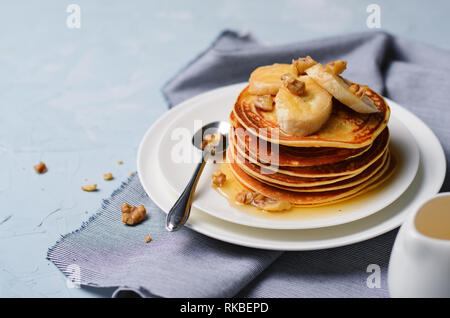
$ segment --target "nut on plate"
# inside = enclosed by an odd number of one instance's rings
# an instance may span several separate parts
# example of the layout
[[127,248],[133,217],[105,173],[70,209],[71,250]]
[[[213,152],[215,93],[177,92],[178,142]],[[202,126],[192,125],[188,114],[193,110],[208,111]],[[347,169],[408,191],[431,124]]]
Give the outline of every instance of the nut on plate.
[[114,178],[112,174],[113,173],[106,173],[106,175],[105,173],[103,177],[104,179],[105,180],[112,180]]
[[242,204],[250,204],[253,200],[254,195],[251,191],[245,190],[241,190],[243,191],[238,192],[235,197],[235,201]]
[[264,195],[259,195],[253,200],[253,204],[259,209],[271,212],[283,211],[291,209],[292,206],[290,202],[286,201],[277,200],[263,196]]
[[42,174],[46,172],[47,172],[47,168],[44,162],[41,161],[41,162],[38,163],[40,164],[34,165],[34,169],[38,174]]
[[97,191],[97,184],[92,184],[94,185],[89,185],[83,186],[80,188],[84,191],[90,192]]
[[146,210],[144,206],[142,204],[138,207],[132,206],[126,203],[123,203],[121,207],[122,215],[122,222],[127,224],[128,225],[134,225],[138,224],[144,220],[146,215]]
[[212,178],[212,183],[213,185],[218,187],[222,187],[226,181],[226,175],[222,172],[219,170],[217,170],[213,173]]
[[151,241],[151,238],[149,234],[147,234],[145,238],[145,242],[148,243]]

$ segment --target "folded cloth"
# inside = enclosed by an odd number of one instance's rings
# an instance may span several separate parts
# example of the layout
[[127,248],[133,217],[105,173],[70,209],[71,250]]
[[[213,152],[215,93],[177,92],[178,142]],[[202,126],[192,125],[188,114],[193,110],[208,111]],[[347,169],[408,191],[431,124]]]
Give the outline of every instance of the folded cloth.
[[[164,213],[150,200],[134,175],[106,200],[96,215],[78,230],[63,237],[48,253],[48,257],[63,273],[85,285],[101,287],[119,286],[116,297],[128,296],[132,292],[144,297],[332,297],[388,297],[386,278],[388,261],[396,230],[367,241],[340,248],[318,251],[284,253],[240,247],[209,238],[185,228],[175,233],[167,233],[164,228]],[[307,42],[275,46],[263,45],[250,35],[243,35],[225,30],[212,45],[172,79],[162,90],[171,107],[190,97],[214,88],[247,80],[251,71],[258,66],[279,62],[290,62],[292,58],[309,55],[322,62],[338,59],[348,60],[350,66],[345,75],[356,82],[363,83],[397,101],[414,112],[431,126],[442,142],[448,158],[450,147],[450,129],[447,124],[450,114],[446,109],[450,94],[449,86],[450,82],[450,53],[380,32],[360,33]],[[120,205],[125,202],[135,205],[144,204],[149,212],[149,218],[135,228],[128,227],[120,223]],[[144,238],[149,232],[154,240],[146,245]],[[449,190],[450,181],[447,177],[443,189]]]
[[[60,270],[74,280],[90,286],[106,287],[121,286],[119,296],[125,289],[132,289],[143,296],[192,297],[230,297],[235,295],[274,261],[281,253],[241,247],[211,239],[186,228],[170,233],[165,230],[165,215],[149,198],[140,184],[138,176],[134,174],[129,180],[113,193],[110,199],[104,201],[101,210],[77,231],[65,236],[49,251],[48,256]],[[148,219],[133,227],[121,223],[121,206],[124,202],[136,206],[142,204],[146,207]],[[145,243],[145,238],[148,233],[153,240],[149,243]]]

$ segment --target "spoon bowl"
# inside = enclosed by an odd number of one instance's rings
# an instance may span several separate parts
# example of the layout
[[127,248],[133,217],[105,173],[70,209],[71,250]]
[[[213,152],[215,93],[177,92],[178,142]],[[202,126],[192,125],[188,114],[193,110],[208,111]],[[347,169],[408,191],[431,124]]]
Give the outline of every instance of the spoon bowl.
[[219,142],[214,147],[216,153],[221,153],[226,150],[228,133],[231,125],[227,122],[221,121],[215,121],[217,122],[212,122],[204,126],[196,132],[193,136],[192,140],[192,144],[198,149],[203,150],[202,143],[205,138],[205,136],[219,134],[220,138]]

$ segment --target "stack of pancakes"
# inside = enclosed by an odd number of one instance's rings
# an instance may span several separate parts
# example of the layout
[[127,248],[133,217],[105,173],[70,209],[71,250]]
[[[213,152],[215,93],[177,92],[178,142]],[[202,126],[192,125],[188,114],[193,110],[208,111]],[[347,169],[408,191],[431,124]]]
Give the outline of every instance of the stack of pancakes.
[[389,152],[389,131],[387,127],[390,113],[390,109],[381,96],[370,90],[366,93],[378,108],[378,113],[366,114],[358,113],[334,99],[332,114],[324,126],[314,134],[302,137],[287,135],[278,126],[275,111],[263,111],[254,105],[256,95],[250,94],[247,87],[241,92],[230,115],[232,125],[229,137],[229,147],[227,151],[228,164],[236,180],[246,188],[276,200],[287,201],[296,206],[315,206],[329,204],[348,199],[374,188],[390,176],[395,165],[394,159]]

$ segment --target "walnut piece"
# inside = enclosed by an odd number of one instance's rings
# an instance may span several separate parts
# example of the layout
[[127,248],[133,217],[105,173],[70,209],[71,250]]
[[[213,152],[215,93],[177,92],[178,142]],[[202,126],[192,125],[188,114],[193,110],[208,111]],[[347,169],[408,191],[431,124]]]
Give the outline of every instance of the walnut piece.
[[226,181],[226,175],[222,172],[219,170],[218,170],[214,172],[212,176],[212,183],[213,185],[218,187],[222,187]]
[[145,238],[145,242],[148,243],[151,241],[151,238],[149,234],[147,234],[147,236]]
[[235,197],[235,201],[242,204],[250,204],[253,200],[254,195],[251,191],[245,190],[243,190],[238,193],[237,193]]
[[123,203],[121,207],[122,215],[122,222],[127,224],[128,225],[135,225],[139,223],[144,219],[146,215],[146,210],[145,208],[142,204],[138,207],[132,206],[126,203]]
[[292,74],[286,73],[281,76],[282,82],[283,80],[283,85],[293,94],[299,96],[300,96],[304,95],[305,91],[305,83],[295,78]]
[[89,185],[83,186],[80,188],[84,191],[91,192],[97,191],[97,184],[92,184],[94,185]]
[[333,61],[326,64],[326,67],[330,69],[335,75],[339,75],[340,74],[346,69],[347,63],[346,61],[340,60],[335,60],[337,61]]
[[41,161],[39,164],[35,165],[34,164],[34,169],[38,174],[42,174],[46,172],[47,172],[47,168],[45,164]]
[[292,206],[290,202],[286,201],[276,200],[271,198],[265,197],[262,195],[258,195],[258,197],[253,200],[253,204],[259,209],[271,212],[282,211],[291,209]]
[[242,204],[250,205],[254,205],[256,208],[270,212],[282,211],[291,209],[292,206],[290,202],[277,200],[270,198],[264,196],[264,195],[247,190],[243,190],[238,192],[235,197],[235,201]]
[[[216,147],[220,142],[220,138],[223,136],[219,133],[214,133],[216,134],[206,134],[203,138],[201,145],[201,149],[203,150],[212,151],[210,152],[214,155],[215,154],[215,150],[214,147]],[[213,151],[214,149],[214,153],[212,153]]]
[[202,140],[201,145],[201,149],[204,150],[208,144],[209,142],[206,140]]
[[304,58],[300,58],[292,62],[295,67],[296,68],[299,75],[301,75],[305,74],[305,70],[314,65],[318,63],[309,56],[308,56]]
[[106,173],[106,175],[105,173],[103,177],[104,179],[105,180],[112,180],[114,178],[112,174],[113,173]]
[[270,95],[261,95],[263,96],[258,96],[254,102],[254,105],[258,108],[262,109],[264,111],[272,111],[274,107],[274,100],[272,96]]
[[205,140],[209,143],[214,142],[212,141],[216,140],[216,137],[218,140],[219,135],[218,137],[218,133],[214,134],[207,134],[204,136],[204,140]]

